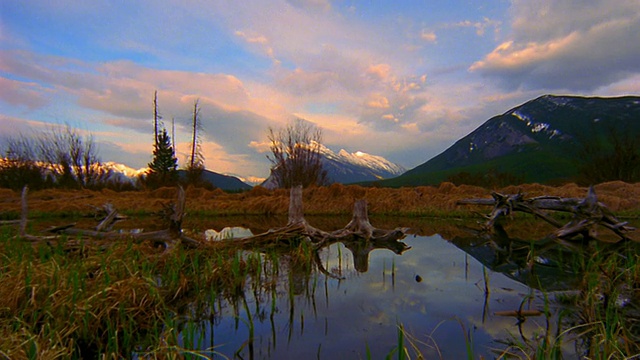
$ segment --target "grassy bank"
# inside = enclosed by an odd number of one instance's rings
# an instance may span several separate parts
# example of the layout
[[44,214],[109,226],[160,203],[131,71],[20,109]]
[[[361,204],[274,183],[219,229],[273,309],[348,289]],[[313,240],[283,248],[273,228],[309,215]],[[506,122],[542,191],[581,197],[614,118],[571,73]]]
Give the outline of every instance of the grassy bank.
[[106,354],[108,358],[130,358],[133,352],[143,353],[153,357],[168,358],[194,351],[178,347],[179,319],[184,316],[191,318],[206,314],[206,306],[223,298],[232,298],[242,292],[249,276],[258,277],[263,270],[263,262],[258,255],[242,258],[238,249],[212,245],[194,251],[176,247],[168,251],[129,241],[113,244],[62,239],[49,243],[33,244],[16,237],[4,227],[0,236],[0,341],[0,355],[13,359],[97,358],[98,354]]
[[[275,305],[275,283],[280,275],[278,263],[286,256],[291,267],[308,274],[312,271],[312,254],[305,245],[281,249],[261,249],[260,253],[246,252],[226,244],[215,243],[196,250],[177,246],[168,251],[132,241],[109,243],[97,241],[86,242],[76,239],[61,239],[47,243],[31,243],[17,237],[5,226],[0,237],[0,355],[13,359],[46,358],[129,358],[135,353],[154,358],[178,358],[185,355],[211,355],[216,349],[200,349],[197,329],[191,329],[198,320],[215,318],[211,305],[224,301],[246,307],[245,293],[251,291]],[[547,294],[549,303],[554,302],[563,309],[558,318],[550,318],[535,338],[525,341],[517,337],[504,340],[504,347],[495,349],[496,356],[503,358],[559,358],[565,341],[578,344],[577,352],[590,358],[617,359],[640,354],[640,257],[637,244],[627,243],[618,247],[593,245],[590,251],[573,257],[572,266],[584,277],[577,290],[567,294]],[[424,334],[405,334],[403,330],[399,334],[398,347],[390,350],[390,354],[418,357]],[[473,339],[468,338],[466,347],[473,350]],[[476,357],[469,349],[470,358]],[[549,327],[549,321],[557,323]]]

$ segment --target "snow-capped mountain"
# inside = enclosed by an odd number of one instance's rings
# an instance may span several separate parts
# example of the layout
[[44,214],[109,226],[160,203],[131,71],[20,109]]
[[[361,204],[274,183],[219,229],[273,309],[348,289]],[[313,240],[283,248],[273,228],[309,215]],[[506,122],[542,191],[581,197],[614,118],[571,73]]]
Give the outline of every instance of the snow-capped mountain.
[[352,183],[366,181],[372,181],[394,177],[403,173],[406,169],[397,164],[393,163],[381,156],[373,155],[358,151],[351,153],[343,149],[337,153],[326,147],[320,144],[320,152],[323,157],[323,166],[326,171],[331,182],[346,183]]
[[118,180],[134,182],[139,176],[147,172],[148,168],[135,169],[123,164],[112,162],[105,162],[101,164],[106,170],[111,171],[111,176]]
[[327,161],[336,161],[340,163],[368,169],[373,173],[375,178],[385,178],[397,176],[407,170],[398,164],[393,163],[381,156],[373,155],[364,152],[358,151],[351,153],[342,148],[337,154],[323,145],[320,145],[320,152]]
[[[329,182],[347,184],[352,183],[373,181],[391,178],[399,175],[405,172],[405,168],[388,160],[381,156],[373,155],[358,151],[351,153],[343,149],[337,153],[323,145],[320,145],[320,153],[322,157],[323,169],[327,171]],[[268,177],[261,185],[268,188],[275,187],[272,177]]]

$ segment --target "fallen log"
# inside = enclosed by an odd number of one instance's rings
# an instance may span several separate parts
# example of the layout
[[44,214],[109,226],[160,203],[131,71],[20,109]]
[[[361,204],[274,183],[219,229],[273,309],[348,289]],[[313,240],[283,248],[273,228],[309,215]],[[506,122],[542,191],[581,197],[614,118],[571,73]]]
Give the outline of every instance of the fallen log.
[[188,247],[195,248],[200,246],[201,242],[184,235],[181,226],[184,213],[186,199],[183,187],[178,187],[177,199],[174,203],[167,205],[165,210],[168,211],[169,225],[168,229],[156,231],[136,233],[124,233],[108,231],[101,231],[106,227],[110,228],[118,217],[117,210],[110,204],[105,204],[104,208],[108,213],[104,220],[97,226],[95,230],[79,229],[70,227],[52,229],[60,234],[93,238],[100,239],[122,239],[131,238],[140,241],[151,241],[157,243],[163,243],[166,249],[171,247],[178,241]]
[[[484,205],[493,206],[491,213],[485,216],[487,220],[482,227],[489,231],[494,228],[498,220],[517,211],[529,213],[541,219],[558,228],[553,235],[557,238],[569,239],[581,234],[584,238],[596,238],[598,232],[595,226],[602,226],[612,231],[623,240],[631,240],[626,234],[636,230],[626,222],[620,222],[604,204],[598,201],[594,189],[590,187],[587,195],[584,199],[574,198],[565,198],[550,196],[544,196],[526,199],[522,193],[507,195],[492,192],[493,199],[464,199],[457,202],[458,205]],[[557,211],[573,213],[573,218],[569,223],[563,224],[548,214],[546,211]]]
[[0,221],[0,225],[11,225],[20,224],[21,220],[17,219],[19,220],[2,220]]
[[99,232],[102,231],[110,231],[115,223],[120,220],[124,219],[110,203],[106,203],[103,207],[103,209],[107,214],[105,218],[96,226],[95,230]]
[[105,204],[103,208],[107,215],[93,230],[75,228],[75,223],[52,227],[44,231],[54,235],[40,236],[31,235],[26,233],[26,227],[28,215],[27,197],[28,187],[24,186],[22,194],[22,209],[18,237],[25,240],[34,242],[43,241],[56,240],[62,235],[104,240],[115,240],[131,238],[140,241],[151,241],[155,243],[162,243],[165,248],[169,248],[178,242],[188,247],[193,248],[201,246],[201,242],[184,235],[181,227],[185,206],[185,193],[183,188],[179,186],[176,202],[167,206],[170,212],[168,215],[169,221],[169,225],[168,229],[156,231],[136,233],[124,233],[111,231],[113,224],[117,221],[126,218],[118,213],[116,209],[109,203]]

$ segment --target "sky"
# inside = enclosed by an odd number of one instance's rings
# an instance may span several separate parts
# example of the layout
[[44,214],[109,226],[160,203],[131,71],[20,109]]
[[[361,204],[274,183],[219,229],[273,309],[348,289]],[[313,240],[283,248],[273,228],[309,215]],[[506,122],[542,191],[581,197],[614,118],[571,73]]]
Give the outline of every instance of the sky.
[[139,168],[151,161],[153,146],[153,95],[156,90],[163,124],[176,137],[178,164],[185,164],[191,135],[191,113],[196,99],[200,106],[202,150],[208,170],[238,176],[248,181],[269,176],[268,128],[278,129],[300,117],[322,129],[324,145],[333,150],[359,151],[384,157],[409,169],[428,161],[490,118],[544,94],[596,96],[640,95],[640,0],[495,0],[483,1],[441,0],[267,0],[156,0],[152,1],[0,0],[0,140],[65,124],[92,136],[99,146],[101,159]]

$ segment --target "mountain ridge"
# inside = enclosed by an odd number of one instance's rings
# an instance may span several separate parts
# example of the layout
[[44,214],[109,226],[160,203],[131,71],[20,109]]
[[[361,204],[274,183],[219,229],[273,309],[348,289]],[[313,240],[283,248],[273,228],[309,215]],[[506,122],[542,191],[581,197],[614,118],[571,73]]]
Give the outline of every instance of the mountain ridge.
[[610,147],[609,133],[640,135],[640,96],[606,97],[588,97],[557,95],[544,95],[526,102],[488,120],[438,155],[395,178],[381,181],[381,186],[432,185],[444,181],[450,176],[460,172],[479,173],[491,169],[501,172],[507,172],[519,177],[526,182],[558,182],[571,180],[577,175],[580,158],[580,151],[588,144],[602,144]]

